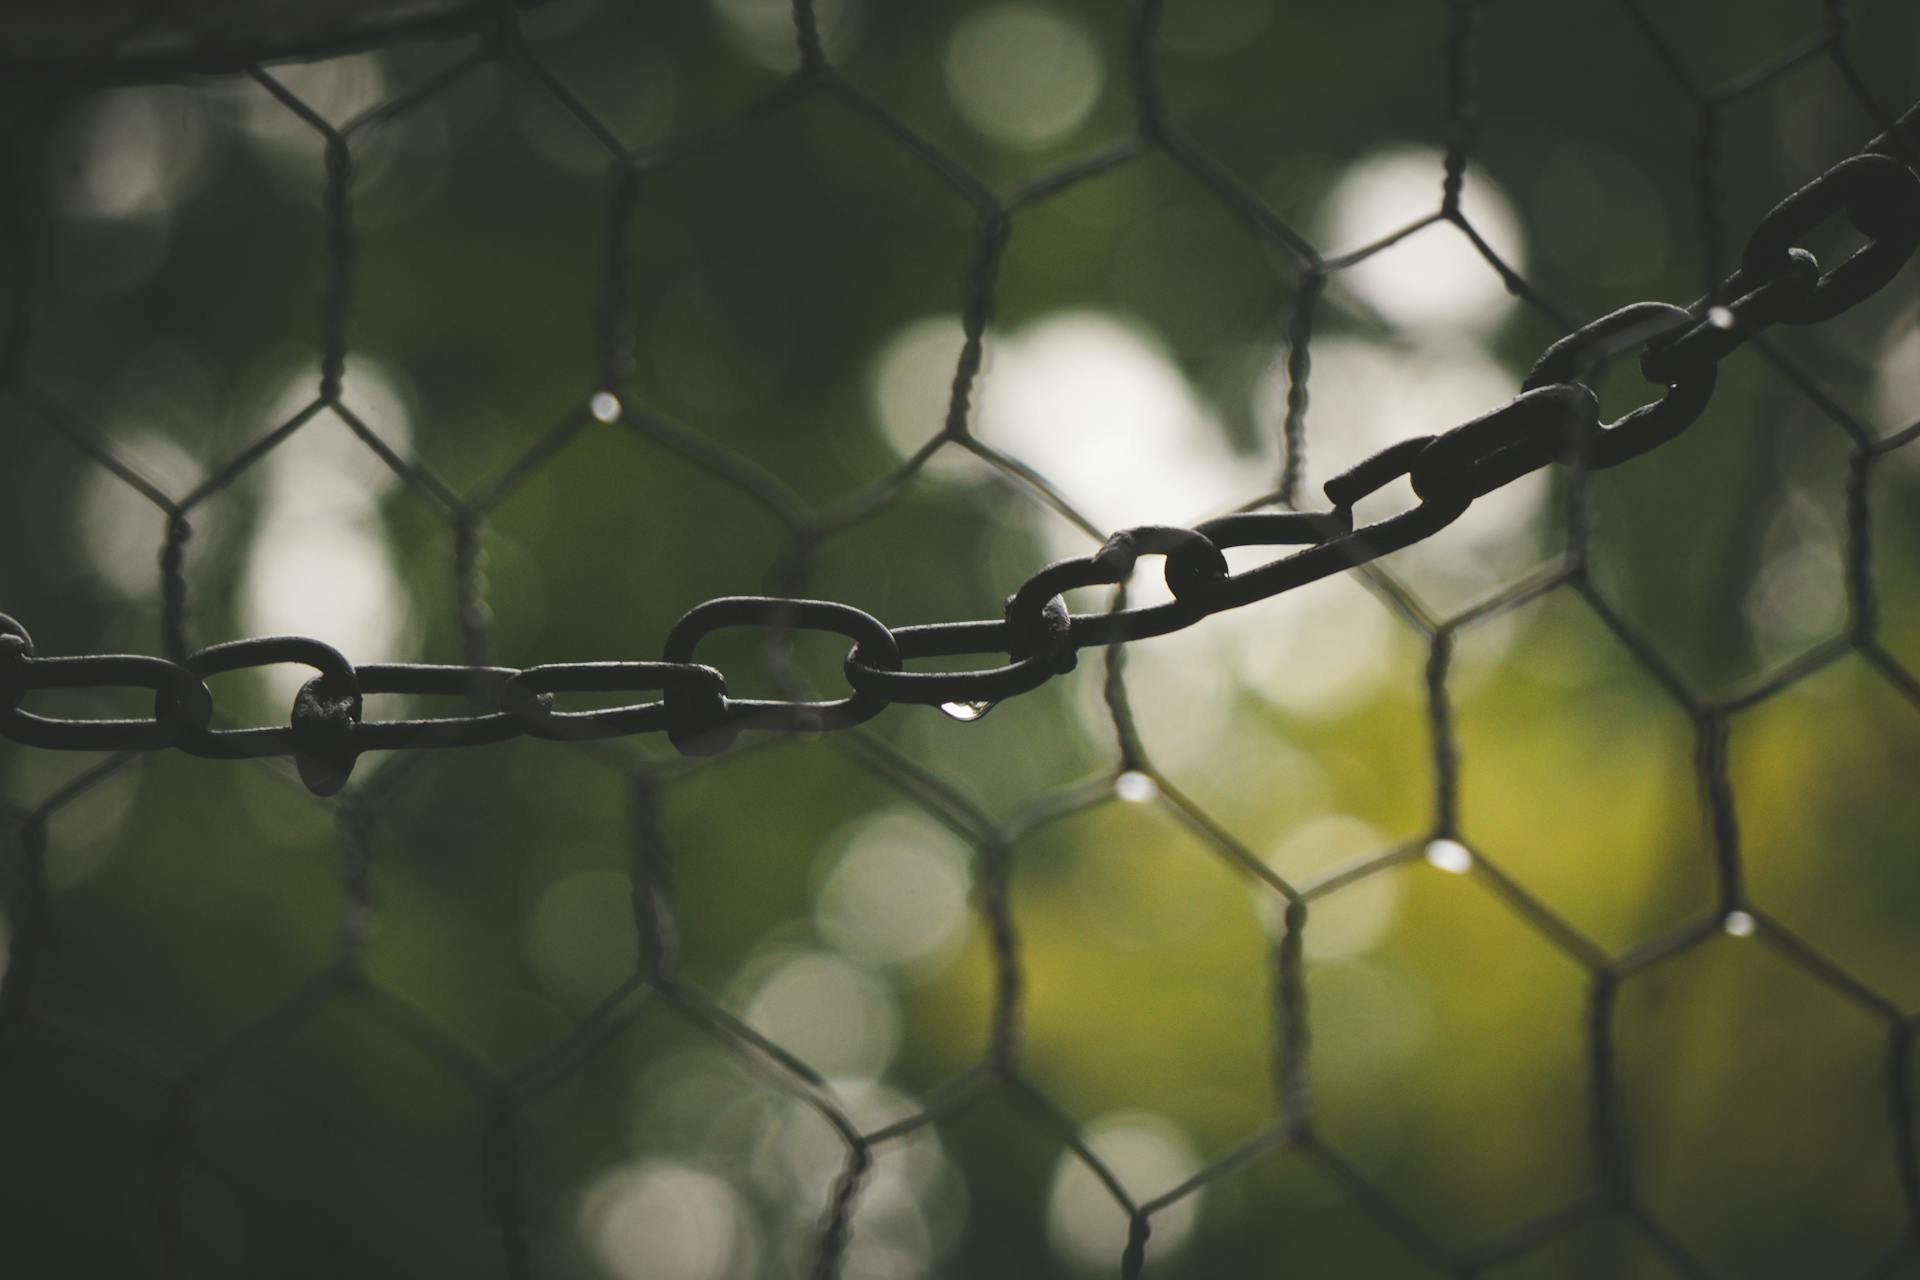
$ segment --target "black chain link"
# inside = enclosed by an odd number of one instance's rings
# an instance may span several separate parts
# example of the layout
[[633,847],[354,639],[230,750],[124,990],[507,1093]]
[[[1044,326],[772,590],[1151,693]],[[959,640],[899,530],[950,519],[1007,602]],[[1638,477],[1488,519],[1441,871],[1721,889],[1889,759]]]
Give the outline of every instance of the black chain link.
[[[42,748],[114,752],[178,749],[212,759],[290,755],[315,794],[338,792],[365,751],[481,746],[520,737],[583,739],[663,732],[685,754],[724,751],[741,731],[814,733],[862,725],[893,703],[990,705],[1032,690],[1074,667],[1078,651],[1159,636],[1362,565],[1423,540],[1460,518],[1475,500],[1553,462],[1609,469],[1672,441],[1703,414],[1714,391],[1717,363],[1776,323],[1809,324],[1831,319],[1884,289],[1920,247],[1920,177],[1897,159],[1868,150],[1842,161],[1773,207],[1750,235],[1738,269],[1691,307],[1643,301],[1599,317],[1554,343],[1539,357],[1514,401],[1446,432],[1399,441],[1324,483],[1330,512],[1237,513],[1188,529],[1150,525],[1114,532],[1096,553],[1044,567],[1008,597],[1004,619],[893,627],[844,602],[768,597],[718,597],[687,611],[668,635],[660,662],[609,661],[531,667],[355,663],[318,640],[286,636],[238,640],[203,649],[178,662],[140,655],[38,656],[25,626],[0,613],[0,735]],[[826,702],[734,698],[721,671],[692,661],[699,642],[715,630],[747,626],[833,632],[855,641],[843,664],[850,695]],[[310,665],[320,674],[300,689],[286,727],[211,728],[215,707],[206,676],[287,663]],[[29,692],[119,687],[155,690],[151,718],[86,720],[39,716],[21,706]],[[1061,593],[1073,588],[1124,583],[1144,555],[1162,556],[1170,603],[1095,613],[1071,614]],[[1605,425],[1588,381],[1606,361],[1639,348],[1641,373],[1665,394]],[[469,698],[491,709],[430,719],[368,721],[362,699],[392,694]],[[1828,272],[1799,242],[1841,217],[1868,241]],[[1407,510],[1356,529],[1354,507],[1404,477],[1420,501]],[[594,711],[561,711],[554,695],[628,693],[657,690],[661,700]],[[1301,550],[1245,572],[1229,573],[1225,548],[1302,546]],[[908,660],[1002,655],[1008,663],[980,671],[906,671]]]

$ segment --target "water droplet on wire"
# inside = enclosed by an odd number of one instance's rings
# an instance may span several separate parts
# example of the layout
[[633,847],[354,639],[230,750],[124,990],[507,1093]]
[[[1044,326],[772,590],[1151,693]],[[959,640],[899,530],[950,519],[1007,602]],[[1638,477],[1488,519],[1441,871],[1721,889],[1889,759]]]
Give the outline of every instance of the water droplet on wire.
[[1723,919],[1722,926],[1725,933],[1732,937],[1743,938],[1752,936],[1756,932],[1757,922],[1751,914],[1742,910],[1734,910],[1728,912]]
[[1730,330],[1734,327],[1735,321],[1734,313],[1728,308],[1724,306],[1714,306],[1707,311],[1706,318],[1713,327],[1723,330]]
[[939,709],[954,720],[964,723],[969,723],[981,719],[997,704],[992,701],[956,701],[940,704]]
[[1159,787],[1153,778],[1145,773],[1135,770],[1129,770],[1119,774],[1114,783],[1114,792],[1120,799],[1133,803],[1149,803],[1159,795]]
[[1424,854],[1426,861],[1437,869],[1453,874],[1467,874],[1473,867],[1473,856],[1465,846],[1457,841],[1443,838],[1434,840],[1427,845]]
[[590,399],[589,406],[592,416],[601,423],[611,424],[619,420],[623,410],[620,400],[610,392],[603,391],[595,394]]

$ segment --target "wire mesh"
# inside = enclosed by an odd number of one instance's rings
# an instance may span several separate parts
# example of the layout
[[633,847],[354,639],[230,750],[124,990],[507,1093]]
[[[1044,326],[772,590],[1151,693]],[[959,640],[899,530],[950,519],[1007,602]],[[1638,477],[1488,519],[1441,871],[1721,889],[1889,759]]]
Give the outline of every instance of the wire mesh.
[[[494,968],[474,957],[435,951],[476,935],[435,930],[435,912],[457,915],[467,892],[460,880],[473,868],[445,858],[381,894],[379,867],[402,856],[385,834],[448,825],[448,842],[487,864],[486,797],[456,785],[419,786],[431,768],[461,769],[401,754],[328,801],[302,801],[328,814],[338,843],[326,920],[298,920],[325,960],[266,1005],[238,1012],[259,986],[233,971],[249,965],[246,894],[263,888],[256,872],[238,872],[244,848],[205,865],[240,876],[238,897],[210,885],[206,918],[186,924],[224,958],[227,970],[194,968],[181,939],[182,970],[218,989],[194,993],[200,1027],[223,1027],[169,1044],[110,1010],[129,1000],[137,1007],[143,981],[71,959],[88,924],[62,921],[63,892],[49,880],[63,825],[106,807],[115,781],[144,771],[138,820],[174,825],[182,832],[152,840],[166,851],[260,840],[237,833],[235,792],[197,802],[211,807],[198,828],[160,810],[148,811],[149,790],[174,793],[206,785],[131,752],[109,755],[12,805],[16,847],[7,904],[11,937],[0,1023],[17,1070],[56,1073],[128,1119],[133,1156],[119,1150],[141,1259],[168,1274],[209,1274],[245,1175],[221,1172],[290,1140],[312,1144],[292,1190],[267,1207],[249,1206],[258,1249],[328,1238],[319,1272],[563,1274],[596,1263],[621,1275],[974,1273],[987,1265],[1043,1267],[1037,1213],[1006,1225],[990,1219],[1002,1194],[976,1176],[967,1188],[987,1225],[970,1229],[969,1244],[888,1246],[884,1223],[906,1175],[886,1169],[931,1133],[999,1107],[1011,1119],[987,1124],[988,1146],[1039,1139],[1066,1151],[1125,1229],[1112,1240],[1109,1264],[1121,1273],[1319,1268],[1311,1274],[1506,1274],[1511,1265],[1574,1266],[1555,1249],[1578,1248],[1594,1274],[1757,1274],[1770,1264],[1674,1218],[1669,1186],[1648,1187],[1635,1145],[1649,1141],[1647,1115],[1628,1119],[1622,1045],[1623,1002],[1671,999],[1709,1018],[1710,998],[1659,984],[1684,959],[1749,939],[1782,964],[1772,988],[1810,980],[1819,995],[1792,998],[1854,1010],[1873,1039],[1878,1076],[1846,1079],[1873,1103],[1881,1166],[1872,1174],[1893,1210],[1816,1237],[1858,1245],[1824,1274],[1904,1274],[1916,1265],[1912,1215],[1920,1200],[1920,1163],[1915,1162],[1911,1015],[1893,960],[1864,961],[1872,981],[1796,922],[1793,904],[1751,887],[1747,841],[1735,787],[1735,728],[1838,670],[1865,671],[1879,702],[1905,715],[1920,699],[1910,663],[1886,640],[1877,553],[1887,524],[1882,499],[1899,484],[1920,425],[1877,431],[1868,415],[1848,406],[1871,371],[1866,328],[1807,340],[1757,339],[1743,374],[1767,380],[1834,441],[1825,480],[1844,497],[1837,541],[1842,621],[1831,633],[1718,686],[1673,656],[1670,624],[1651,620],[1607,583],[1596,514],[1645,515],[1576,467],[1558,494],[1563,545],[1550,561],[1461,603],[1411,583],[1403,560],[1369,564],[1355,572],[1416,646],[1428,783],[1408,837],[1284,872],[1239,834],[1246,821],[1198,798],[1199,786],[1156,764],[1153,726],[1136,723],[1128,647],[1106,652],[1097,683],[1110,742],[1092,766],[1072,755],[1067,780],[984,802],[946,761],[862,728],[778,747],[763,742],[714,759],[673,759],[625,743],[499,748],[564,753],[572,763],[537,775],[536,808],[523,831],[555,841],[605,841],[614,827],[623,852],[618,871],[568,901],[583,918],[618,902],[638,949],[631,972],[531,1052],[491,1032],[483,1005]],[[85,61],[32,86],[8,131],[10,301],[4,350],[11,452],[20,487],[40,441],[59,438],[158,511],[164,528],[156,618],[161,647],[176,662],[195,650],[196,593],[226,594],[194,570],[198,522],[293,440],[333,420],[396,478],[451,567],[452,623],[437,638],[470,667],[493,663],[500,648],[488,580],[492,525],[507,506],[596,432],[622,432],[754,508],[760,528],[706,520],[688,535],[695,550],[716,550],[718,578],[768,550],[762,588],[796,598],[811,591],[839,539],[882,522],[954,454],[994,476],[997,493],[1048,511],[1088,538],[1090,550],[1110,529],[1044,467],[968,428],[995,374],[986,369],[1010,250],[1030,220],[1075,192],[1147,165],[1168,166],[1259,244],[1283,294],[1273,468],[1224,504],[1237,509],[1290,508],[1303,500],[1312,458],[1314,349],[1330,311],[1350,328],[1390,330],[1352,275],[1370,265],[1392,270],[1395,249],[1416,235],[1457,234],[1479,255],[1485,273],[1527,307],[1539,331],[1559,335],[1591,311],[1550,291],[1505,259],[1462,198],[1482,141],[1483,31],[1515,8],[1460,0],[1421,7],[1440,36],[1424,55],[1439,63],[1434,208],[1412,223],[1332,255],[1181,125],[1182,105],[1163,81],[1162,6],[1149,0],[1125,16],[1124,96],[1133,117],[1129,133],[1006,184],[841,69],[813,6],[798,0],[787,33],[792,71],[743,105],[636,147],[551,64],[512,8],[478,17],[465,52],[436,51],[438,63],[407,87],[341,120],[307,99],[284,70],[249,63],[239,74],[307,134],[320,187],[317,233],[304,260],[275,263],[309,276],[321,299],[310,393],[201,474],[177,485],[150,478],[112,434],[69,405],[35,364],[46,315],[39,278],[57,261],[38,181],[46,153],[63,139],[53,126],[112,72],[114,48],[139,33],[118,31]],[[886,146],[941,191],[967,231],[966,264],[956,284],[957,358],[943,415],[931,415],[924,439],[878,477],[848,485],[841,470],[817,465],[825,447],[807,438],[784,441],[779,466],[744,454],[731,443],[726,426],[680,420],[655,406],[637,354],[635,254],[657,265],[660,249],[633,232],[650,199],[668,200],[676,173],[741,148],[757,133],[824,104],[839,111],[835,128],[875,130]],[[465,479],[382,436],[375,415],[354,401],[355,336],[381,263],[369,264],[355,179],[384,132],[479,74],[500,74],[542,97],[602,152],[596,229],[573,256],[586,281],[591,346],[551,425],[484,473],[458,462]],[[1020,877],[1050,874],[1047,841],[1072,825],[1149,810],[1258,899],[1267,917],[1266,972],[1260,976],[1269,1105],[1259,1120],[1179,1168],[1128,1172],[1125,1142],[1105,1142],[1047,1080],[1053,1041],[1035,1043],[1036,964],[1049,975],[1059,958],[1034,959],[1046,942],[1020,921]],[[696,871],[705,893],[725,874],[726,850],[684,845],[669,835],[668,806],[691,793],[687,806],[764,810],[758,838],[801,842],[821,823],[800,813],[810,794],[878,783],[848,803],[855,813],[878,807],[881,789],[971,848],[983,1004],[970,1065],[911,1096],[830,1077],[707,976],[731,966],[703,948],[687,917],[711,918],[716,908],[688,910],[679,886],[691,862],[720,861],[722,871]],[[1470,884],[1481,906],[1448,908],[1449,928],[1502,927],[1512,970],[1562,968],[1563,987],[1578,994],[1558,1026],[1572,1046],[1549,1062],[1578,1099],[1579,1120],[1542,1141],[1578,1138],[1580,1172],[1538,1175],[1545,1203],[1455,1211],[1481,1189],[1397,1183],[1322,1121],[1318,1097],[1352,1090],[1315,1072],[1317,1044],[1349,998],[1310,982],[1316,923],[1392,877],[1431,872]],[[1596,628],[1684,726],[1706,854],[1658,927],[1602,938],[1561,893],[1542,892],[1474,829],[1478,814],[1542,801],[1519,793],[1542,788],[1511,749],[1477,781],[1464,727],[1456,723],[1462,683],[1480,689],[1485,673],[1460,670],[1462,651],[1518,613],[1556,607],[1562,628]],[[621,1050],[633,1037],[691,1038],[723,1052],[745,1078],[720,1086],[744,1094],[764,1086],[783,1099],[732,1123],[809,1130],[806,1204],[779,1203],[787,1225],[754,1253],[737,1219],[722,1216],[720,1260],[677,1261],[664,1221],[678,1221],[689,1236],[717,1229],[702,1217],[713,1175],[628,1163],[613,1192],[603,1180],[579,1210],[618,1237],[622,1220],[649,1227],[608,1255],[559,1238],[556,1204],[573,1204],[592,1170],[607,1163],[602,1137],[569,1138],[571,1155],[530,1150],[563,1129],[617,1128],[606,1079],[634,1069]],[[1861,69],[1845,6],[1826,3],[1803,42],[1769,51],[1713,85],[1693,68],[1662,15],[1635,2],[1591,7],[1648,54],[1686,107],[1701,285],[1712,287],[1732,265],[1726,135],[1743,107],[1822,67],[1855,106],[1858,137],[1881,133],[1899,153],[1906,144],[1891,103],[1913,96],[1911,82],[1874,91]],[[1750,556],[1739,533],[1688,534],[1712,484],[1731,484],[1737,458],[1756,446],[1647,462],[1680,474],[1653,502],[1666,558]],[[1259,1194],[1238,1192],[1243,1207],[1228,1212],[1229,1189],[1285,1157],[1323,1184],[1323,1212],[1342,1234],[1326,1240],[1265,1240]],[[649,593],[653,512],[632,512],[633,529],[595,533],[546,561],[603,591]],[[357,1155],[329,1149],[328,1125],[394,1125],[466,1154],[438,1166],[405,1194]],[[344,1112],[312,1128],[274,1130],[256,1094],[266,1065]],[[14,1205],[35,1203],[22,1188],[61,1159],[48,1153],[77,1144],[81,1182],[94,1182],[107,1158],[86,1156],[70,1130],[20,1145],[6,1157]],[[1858,774],[1897,787],[1901,765],[1914,759],[1910,730],[1890,730],[1854,758]],[[399,1052],[443,1082],[356,1089],[350,1062]],[[384,1229],[328,1222],[327,1200],[349,1197],[346,1184],[366,1178],[366,1198],[393,1200]],[[418,934],[406,983],[384,980],[370,957],[397,917]],[[1160,1070],[1152,1045],[1182,1033],[1144,1023],[1105,1052],[1137,1061],[1136,1074]],[[778,934],[778,922],[754,906],[761,883],[728,883],[721,913],[744,916],[749,933]],[[1757,786],[1831,788],[1826,747]],[[781,688],[807,688],[791,634],[776,632],[766,658]],[[20,577],[22,619],[52,614],[59,584]],[[483,276],[513,245],[483,239],[458,246]],[[18,498],[8,537],[18,546],[40,545],[29,504]],[[678,1098],[698,1085],[658,1067],[642,1082],[651,1091]],[[292,776],[279,762],[210,766],[249,771],[277,789]],[[1854,1031],[1786,1043],[1818,1061]],[[912,584],[861,582],[878,612]],[[1652,738],[1630,723],[1603,723],[1631,751]],[[589,803],[617,810],[614,823],[575,822],[571,815]],[[1402,1083],[1392,1074],[1358,1087],[1364,1106]],[[275,873],[319,885],[313,865],[275,863]],[[1159,942],[1148,971],[1185,947],[1179,936]],[[1523,1029],[1482,1027],[1486,1053]],[[563,610],[550,634],[578,653],[567,632],[575,620]],[[1005,1199],[1033,1198],[1029,1181],[1010,1177]],[[32,1109],[37,1086],[15,1085],[14,1106]],[[298,502],[298,478],[262,501]],[[1180,1221],[1206,1196],[1212,1216]],[[1665,814],[1665,826],[1685,829],[1696,816]],[[954,570],[922,563],[909,572],[938,577]],[[471,803],[477,820],[446,811],[449,803]],[[434,970],[476,966],[475,973],[432,978]],[[170,964],[164,953],[138,963],[157,972]],[[1650,94],[1653,81],[1627,80],[1628,92]],[[404,307],[405,299],[378,293],[377,306]],[[1061,1015],[1060,996],[1044,992],[1045,1009]],[[1725,610],[1724,599],[1701,599],[1701,611]],[[953,1198],[949,1181],[920,1192]],[[1570,711],[1549,703],[1542,724]],[[794,1198],[792,1186],[768,1193],[776,1202]],[[694,599],[661,602],[671,616]],[[1054,1203],[1083,1204],[1055,1187]],[[459,370],[459,380],[483,380],[478,370]]]

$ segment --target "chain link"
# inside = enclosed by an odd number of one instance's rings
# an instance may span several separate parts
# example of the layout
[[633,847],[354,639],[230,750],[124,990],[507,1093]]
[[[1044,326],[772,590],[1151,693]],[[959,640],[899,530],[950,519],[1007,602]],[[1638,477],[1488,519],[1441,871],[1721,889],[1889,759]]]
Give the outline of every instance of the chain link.
[[[204,648],[179,663],[142,655],[38,657],[26,627],[0,613],[0,735],[37,748],[116,752],[175,749],[210,758],[291,756],[310,790],[329,795],[344,786],[363,752],[484,745],[519,737],[577,740],[662,732],[685,754],[725,751],[741,732],[822,732],[863,724],[893,703],[986,706],[1030,691],[1076,666],[1077,651],[1162,635],[1377,559],[1438,533],[1483,496],[1551,463],[1606,469],[1640,456],[1679,436],[1705,411],[1714,391],[1718,362],[1774,324],[1809,324],[1831,319],[1884,289],[1920,247],[1920,177],[1893,156],[1867,151],[1841,162],[1775,206],[1752,231],[1738,269],[1691,307],[1643,301],[1601,316],[1551,345],[1535,363],[1515,400],[1444,433],[1399,441],[1324,484],[1331,511],[1242,511],[1187,528],[1148,525],[1115,532],[1094,554],[1047,565],[1009,595],[1002,619],[892,627],[846,603],[772,597],[724,597],[697,605],[672,627],[659,662],[616,661],[513,667],[353,663],[329,645],[302,636],[245,639]],[[843,663],[848,695],[813,701],[733,698],[722,672],[693,660],[700,643],[714,631],[740,627],[831,632],[854,641]],[[283,664],[305,665],[319,673],[300,688],[287,726],[216,727],[210,676]],[[145,719],[78,719],[41,716],[21,707],[30,692],[114,688],[153,690],[155,711]],[[1168,603],[1074,615],[1062,595],[1073,588],[1120,585],[1148,555],[1162,556]],[[1664,395],[1605,424],[1588,381],[1606,361],[1638,348],[1641,374]],[[433,719],[366,720],[366,695],[465,698],[476,710]],[[1867,241],[1829,271],[1800,242],[1842,216]],[[1398,514],[1356,528],[1355,506],[1404,478],[1419,501]],[[578,712],[555,708],[555,694],[627,694],[657,692],[660,700]],[[1296,547],[1292,554],[1240,573],[1231,573],[1224,551],[1241,547]],[[908,671],[908,661],[1005,654],[1006,664],[964,671]]]

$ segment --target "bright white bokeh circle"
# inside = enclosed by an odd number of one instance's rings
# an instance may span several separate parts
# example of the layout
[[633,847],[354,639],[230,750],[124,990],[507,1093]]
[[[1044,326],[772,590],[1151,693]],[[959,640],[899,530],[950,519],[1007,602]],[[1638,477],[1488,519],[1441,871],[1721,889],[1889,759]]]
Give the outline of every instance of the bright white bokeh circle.
[[[1504,317],[1515,303],[1498,274],[1460,229],[1445,223],[1433,225],[1337,274],[1334,279],[1391,323],[1411,329],[1487,329]],[[1355,161],[1335,182],[1320,206],[1314,226],[1320,242],[1330,255],[1346,254],[1388,235],[1441,208],[1444,153],[1434,148],[1403,146],[1377,152]],[[1519,217],[1506,193],[1486,175],[1467,169],[1459,203],[1462,215],[1513,271],[1525,270],[1526,244]]]
[[[1062,1152],[1052,1181],[1046,1215],[1048,1239],[1055,1253],[1080,1273],[1106,1274],[1116,1270],[1128,1238],[1128,1216],[1099,1177],[1071,1151]],[[1201,1158],[1187,1135],[1167,1118],[1143,1111],[1123,1111],[1106,1115],[1087,1126],[1086,1141],[1137,1204],[1176,1186],[1201,1168]],[[1170,1259],[1185,1246],[1199,1217],[1205,1193],[1199,1189],[1151,1216],[1154,1258]]]
[[949,41],[943,64],[949,96],[962,119],[979,134],[1012,149],[1036,149],[1055,143],[1073,132],[1089,116],[1103,89],[1104,67],[1098,49],[1083,28],[1067,16],[1041,4],[999,3],[968,14],[957,24]]

